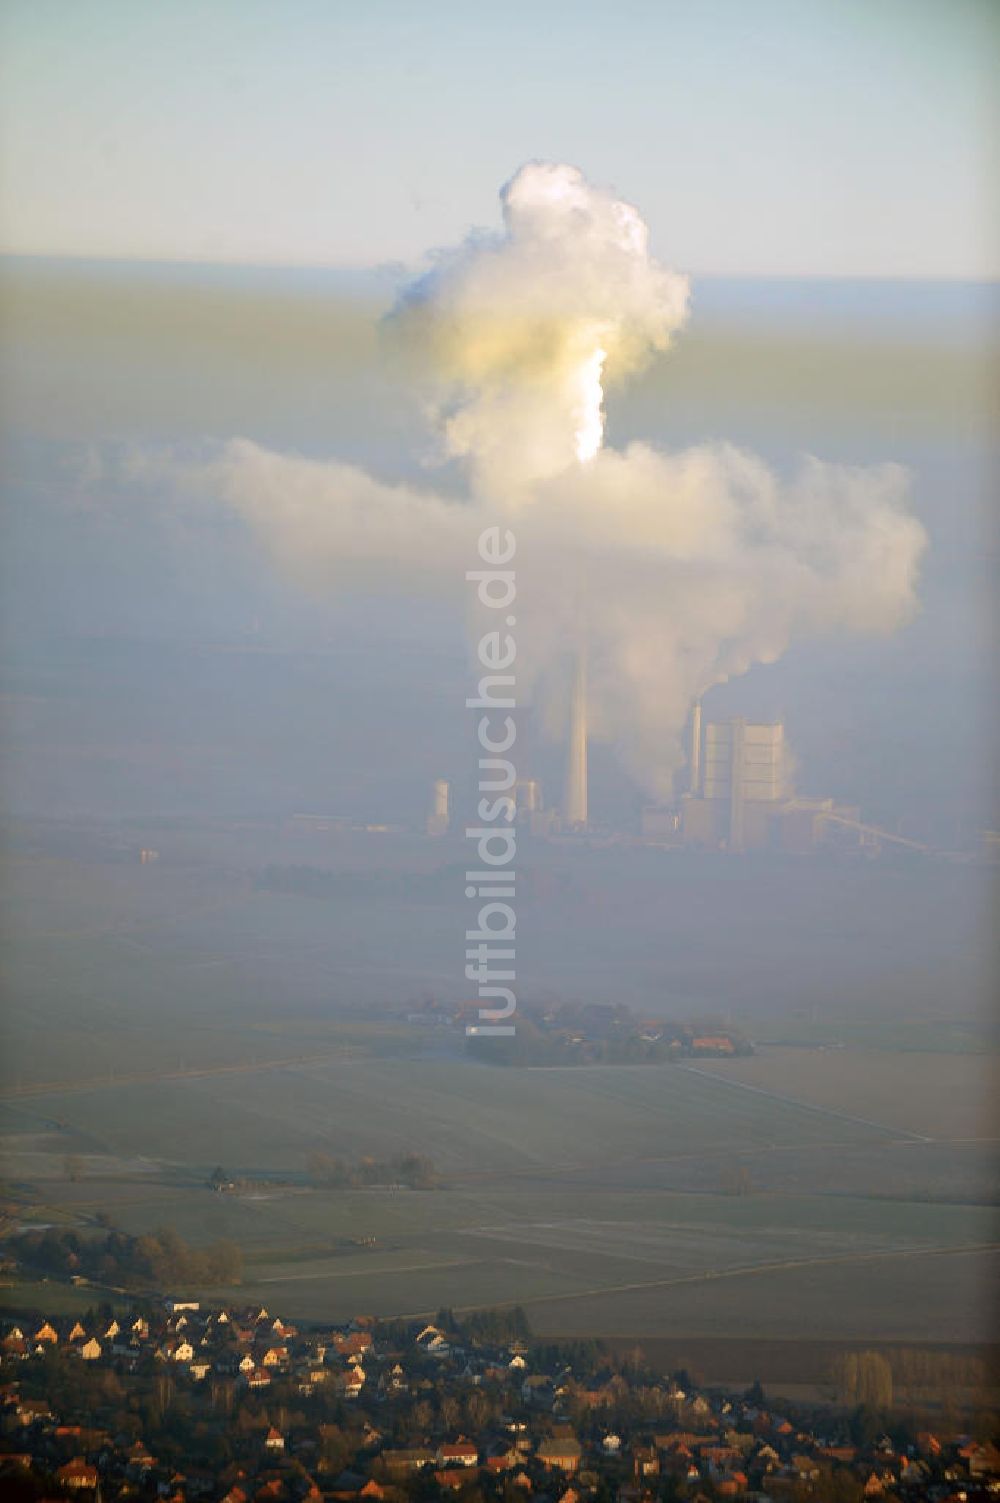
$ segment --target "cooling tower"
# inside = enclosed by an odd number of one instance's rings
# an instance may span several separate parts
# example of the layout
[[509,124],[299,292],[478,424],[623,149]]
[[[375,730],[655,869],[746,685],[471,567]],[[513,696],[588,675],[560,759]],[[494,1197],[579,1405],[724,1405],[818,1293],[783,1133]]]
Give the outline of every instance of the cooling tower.
[[586,664],[582,650],[577,657],[572,694],[566,776],[564,794],[563,817],[565,827],[569,829],[586,829],[588,822],[587,706]]

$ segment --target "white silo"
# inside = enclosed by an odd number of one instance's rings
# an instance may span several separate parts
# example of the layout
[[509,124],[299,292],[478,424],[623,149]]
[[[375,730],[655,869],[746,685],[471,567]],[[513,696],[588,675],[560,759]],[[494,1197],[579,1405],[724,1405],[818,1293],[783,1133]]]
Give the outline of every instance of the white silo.
[[450,822],[450,786],[447,780],[438,779],[433,783],[432,809],[427,821],[427,834],[438,836],[447,833]]

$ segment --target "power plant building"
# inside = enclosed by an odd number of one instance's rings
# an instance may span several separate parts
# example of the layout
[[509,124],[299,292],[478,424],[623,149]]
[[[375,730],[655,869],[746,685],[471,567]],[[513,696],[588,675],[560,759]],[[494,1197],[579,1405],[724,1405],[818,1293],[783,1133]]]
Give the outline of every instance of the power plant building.
[[682,832],[685,843],[739,851],[762,848],[770,844],[770,822],[789,796],[784,729],[782,723],[752,724],[738,716],[726,722],[708,723],[701,738],[700,708],[692,717],[692,744],[690,760],[692,788],[682,805]]
[[681,801],[680,824],[682,841],[688,845],[739,852],[767,849],[804,854],[832,841],[857,843],[857,832],[862,831],[857,807],[838,804],[832,798],[805,798],[793,791],[783,723],[751,723],[739,717],[701,727],[700,707],[696,706],[691,720],[690,789]]

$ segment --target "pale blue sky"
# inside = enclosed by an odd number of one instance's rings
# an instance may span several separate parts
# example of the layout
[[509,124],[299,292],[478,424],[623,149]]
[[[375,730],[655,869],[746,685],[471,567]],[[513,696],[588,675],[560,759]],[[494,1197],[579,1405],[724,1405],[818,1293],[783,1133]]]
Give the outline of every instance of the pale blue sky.
[[651,224],[657,254],[691,271],[738,274],[990,277],[999,269],[989,95],[997,71],[1000,4],[991,0],[499,0],[7,0],[0,14],[0,245],[6,252],[327,265],[411,261],[429,246],[455,241],[471,223],[494,224],[498,186],[530,156],[567,159],[637,203]]

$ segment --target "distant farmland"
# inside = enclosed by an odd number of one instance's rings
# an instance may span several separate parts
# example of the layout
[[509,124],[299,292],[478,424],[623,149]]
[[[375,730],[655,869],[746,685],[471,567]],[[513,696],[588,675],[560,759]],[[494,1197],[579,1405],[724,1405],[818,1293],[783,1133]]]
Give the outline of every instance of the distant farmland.
[[[837,1342],[973,1343],[982,1339],[995,1258],[995,1128],[983,1106],[993,1056],[975,1052],[988,1037],[972,1015],[900,1026],[890,1003],[867,1013],[809,1007],[735,1021],[776,1041],[748,1059],[642,1068],[498,1069],[463,1058],[460,1037],[387,1021],[454,938],[458,915],[430,901],[321,904],[258,890],[245,872],[202,864],[144,869],[43,857],[15,861],[11,908],[19,930],[6,955],[7,1059],[0,1105],[0,1140],[13,1222],[94,1227],[99,1214],[131,1233],[171,1225],[192,1243],[232,1237],[246,1254],[241,1288],[207,1292],[210,1298],[254,1299],[301,1320],[523,1303],[537,1332],[679,1342]],[[622,949],[641,941],[643,984],[665,1012],[678,954],[661,932],[666,897],[675,923],[704,922],[685,867],[611,854],[580,870],[585,901],[612,903]],[[310,1156],[388,1159],[403,1149],[430,1157],[438,1178],[433,1190],[312,1188]],[[580,917],[557,882],[533,919],[556,964]],[[2,1293],[5,1303],[78,1307],[108,1292],[31,1283],[31,1275]],[[795,900],[824,917],[829,887],[863,903],[835,871]],[[738,907],[750,889],[728,865],[716,878]],[[206,1184],[216,1165],[242,1189],[218,1194]],[[616,959],[587,983],[614,996]],[[918,878],[889,876],[901,912]]]
[[889,1127],[918,1136],[997,1141],[998,1115],[993,1103],[995,1057],[983,1054],[876,1049],[837,1050],[764,1046],[751,1057],[728,1061],[722,1070],[711,1060],[693,1066],[731,1085],[738,1082],[756,1091],[773,1092],[829,1111],[876,1119]]
[[[253,1297],[298,1318],[344,1318],[362,1309],[392,1315],[510,1302],[525,1304],[537,1329],[552,1335],[763,1336],[974,1342],[979,1336],[995,1224],[990,1206],[920,1194],[923,1159],[940,1191],[967,1148],[925,1141],[911,1128],[781,1099],[778,1090],[753,1090],[685,1068],[504,1071],[457,1061],[357,1058],[220,1076],[81,1090],[14,1100],[8,1106],[8,1157],[11,1176],[36,1186],[35,1216],[90,1217],[103,1209],[130,1232],[169,1223],[191,1240],[233,1236],[248,1255],[243,1286],[233,1297]],[[345,1155],[391,1153],[405,1144],[431,1156],[442,1180],[436,1191],[313,1191],[304,1182],[307,1155],[318,1146]],[[237,1194],[214,1194],[204,1182],[216,1161],[230,1173],[292,1180]],[[855,1193],[823,1185],[823,1165],[844,1163],[855,1165]],[[840,1051],[823,1056],[825,1069],[844,1072],[847,1101],[857,1060]],[[84,1173],[77,1183],[67,1183],[60,1162],[68,1143],[81,1155]],[[934,1059],[921,1056],[908,1075],[932,1090]],[[928,1126],[920,1090],[913,1089],[910,1122]],[[952,1067],[966,1070],[970,1093],[977,1061],[962,1055]],[[909,1177],[909,1198],[899,1195],[899,1165]]]
[[886,1141],[898,1135],[893,1129],[790,1103],[778,1097],[722,1088],[715,1080],[681,1068],[592,1067],[573,1070],[499,1070],[455,1059],[431,1060],[354,1058],[235,1074],[115,1084],[33,1095],[19,1104],[33,1119],[67,1121],[100,1151],[176,1161],[206,1172],[219,1160],[232,1172],[302,1172],[309,1151],[325,1146],[345,1155],[388,1155],[405,1144],[431,1156],[444,1176],[481,1177],[514,1172],[559,1173],[610,1164],[802,1146]]

